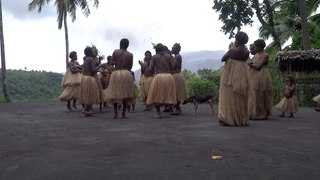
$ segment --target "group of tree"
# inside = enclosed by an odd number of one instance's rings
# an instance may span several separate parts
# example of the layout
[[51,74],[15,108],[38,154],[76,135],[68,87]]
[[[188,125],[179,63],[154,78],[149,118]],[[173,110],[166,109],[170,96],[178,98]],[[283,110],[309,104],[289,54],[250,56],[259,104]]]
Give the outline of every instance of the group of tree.
[[[67,67],[69,52],[69,48],[68,27],[67,20],[68,14],[71,18],[73,23],[76,19],[76,13],[78,8],[80,8],[83,12],[83,13],[87,18],[90,14],[90,11],[89,4],[88,0],[55,0],[54,5],[56,6],[57,14],[58,29],[61,29],[63,24],[65,32],[66,56],[66,65]],[[0,0],[0,31],[1,65],[1,74],[2,88],[5,100],[5,102],[10,102],[11,100],[9,96],[9,94],[7,86],[5,55],[4,40],[3,30],[2,11],[2,0]],[[31,11],[37,8],[38,12],[40,13],[41,12],[43,7],[46,5],[50,4],[53,0],[31,0],[27,8]],[[99,4],[99,0],[93,0],[94,2],[93,6],[97,8]]]
[[[219,13],[219,20],[223,22],[223,26],[221,27],[221,31],[229,35],[230,38],[234,37],[235,33],[241,30],[242,27],[248,25],[252,25],[254,17],[256,17],[260,23],[259,36],[265,40],[272,39],[272,42],[268,45],[266,49],[269,55],[269,61],[268,68],[271,74],[273,82],[274,102],[278,102],[283,96],[283,89],[284,85],[282,77],[288,72],[280,72],[277,67],[276,56],[278,51],[320,49],[320,15],[317,11],[320,3],[320,0],[276,0],[272,1],[266,0],[258,1],[260,0],[231,0],[227,1],[219,0],[214,0],[213,10]],[[314,103],[311,100],[313,96],[319,93],[319,84],[307,85],[298,84],[297,87],[297,92],[301,105],[306,106],[310,106]],[[296,73],[297,76],[304,77],[308,77],[309,73]],[[319,71],[312,74],[319,77]],[[288,44],[287,47],[283,45]]]
[[[7,70],[7,75],[8,87],[10,90],[10,96],[13,101],[29,101],[46,100],[50,100],[57,99],[62,90],[61,87],[61,80],[63,76],[62,74],[58,73],[42,71],[38,71],[12,70]],[[4,97],[0,96],[0,102],[3,102],[5,100]],[[2,90],[2,86],[0,85],[0,86]],[[0,94],[2,94],[1,89]]]
[[[243,26],[252,25],[255,16],[260,23],[259,36],[266,40],[272,38],[272,43],[268,45],[267,50],[270,57],[270,61],[268,66],[272,76],[274,88],[275,101],[278,101],[283,95],[283,83],[275,62],[277,51],[286,50],[297,50],[313,48],[317,49],[320,48],[320,16],[317,12],[320,0],[288,0],[276,0],[272,1],[266,0],[230,0],[226,1],[222,0],[214,0],[213,10],[220,13],[219,20],[224,23],[220,30],[233,39],[235,32],[240,31]],[[199,70],[196,74],[186,70],[183,72],[185,76],[187,85],[187,90],[189,95],[209,93],[213,93],[217,97],[220,75],[220,70],[215,71],[203,69],[205,70]],[[58,28],[61,29],[63,24],[65,30],[66,52],[66,62],[68,62],[69,44],[68,36],[67,19],[68,13],[71,17],[72,21],[76,20],[76,11],[79,6],[85,15],[88,16],[90,12],[87,0],[55,0],[54,4],[57,8],[58,22]],[[6,88],[5,58],[4,53],[2,13],[1,0],[0,1],[0,24],[2,79],[2,85],[5,98],[5,101],[10,101]],[[53,0],[32,0],[29,5],[29,11],[38,8],[38,12],[41,12],[43,6],[49,4]],[[100,1],[94,0],[94,6],[98,7]],[[291,43],[284,48],[284,46],[290,39]],[[308,92],[302,87],[301,93]]]

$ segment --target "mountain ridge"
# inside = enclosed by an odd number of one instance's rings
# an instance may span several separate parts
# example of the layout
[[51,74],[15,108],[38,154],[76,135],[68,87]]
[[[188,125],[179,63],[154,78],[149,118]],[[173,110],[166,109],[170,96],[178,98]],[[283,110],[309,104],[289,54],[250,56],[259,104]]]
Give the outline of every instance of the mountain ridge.
[[[216,70],[223,66],[223,62],[220,61],[222,57],[225,53],[225,51],[221,50],[214,51],[208,50],[202,50],[200,51],[195,51],[183,52],[181,53],[182,59],[182,70],[187,69],[185,70],[189,70],[194,73],[195,73],[200,69],[205,69],[203,68],[209,69]],[[134,71],[136,81],[139,81],[139,79],[141,71],[139,68],[138,70]]]

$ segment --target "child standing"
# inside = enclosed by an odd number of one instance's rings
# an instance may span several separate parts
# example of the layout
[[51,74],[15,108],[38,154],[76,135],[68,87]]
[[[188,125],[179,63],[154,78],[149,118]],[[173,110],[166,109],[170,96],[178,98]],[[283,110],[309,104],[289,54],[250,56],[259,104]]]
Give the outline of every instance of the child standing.
[[283,113],[278,116],[282,117],[286,117],[285,115],[286,113],[289,114],[289,117],[293,117],[294,116],[292,115],[298,111],[298,102],[297,98],[294,94],[295,88],[294,81],[294,77],[290,75],[289,74],[286,78],[285,93],[285,97],[275,106]]

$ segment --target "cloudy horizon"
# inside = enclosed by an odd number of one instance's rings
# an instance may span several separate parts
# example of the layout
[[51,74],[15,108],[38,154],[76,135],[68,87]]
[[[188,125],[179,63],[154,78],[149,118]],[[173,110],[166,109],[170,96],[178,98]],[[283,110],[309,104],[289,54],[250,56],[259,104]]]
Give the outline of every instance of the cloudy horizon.
[[[77,51],[79,58],[78,62],[82,63],[83,50],[87,45],[95,44],[102,55],[110,55],[115,49],[119,48],[119,42],[121,38],[128,38],[130,41],[129,51],[133,53],[134,57],[134,63],[133,70],[139,69],[138,60],[142,59],[145,51],[149,50],[153,52],[151,42],[156,43],[160,42],[170,47],[177,42],[181,44],[182,48],[181,52],[199,51],[204,50],[217,51],[221,50],[226,51],[231,40],[224,33],[220,31],[222,24],[218,19],[218,14],[212,9],[213,1],[201,0],[200,1],[166,0],[158,4],[156,1],[138,0],[134,1],[124,0],[101,0],[98,9],[90,5],[91,14],[86,19],[79,8],[77,11],[77,18],[75,22],[71,22],[70,16],[68,21],[69,39],[69,47],[70,51]],[[53,3],[44,7],[41,13],[36,11],[28,12],[28,3],[32,1],[18,0],[5,0],[2,5],[3,11],[4,34],[6,57],[6,69],[24,69],[25,67],[29,70],[42,70],[62,73],[65,72],[65,44],[64,29],[58,30],[56,10]],[[246,27],[242,30],[248,32],[250,38],[249,43],[258,38],[258,27]]]

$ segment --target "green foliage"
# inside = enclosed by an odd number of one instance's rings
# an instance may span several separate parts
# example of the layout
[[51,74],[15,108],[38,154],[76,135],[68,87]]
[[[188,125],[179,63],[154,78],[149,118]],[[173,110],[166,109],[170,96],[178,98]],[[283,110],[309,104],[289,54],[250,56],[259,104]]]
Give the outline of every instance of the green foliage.
[[200,69],[202,70],[198,70],[197,74],[193,73],[189,70],[183,70],[183,72],[182,73],[186,81],[186,87],[187,95],[190,96],[199,95],[210,94],[214,95],[217,100],[219,92],[220,76],[221,70],[215,70],[215,71],[208,69]]
[[0,95],[0,103],[4,103],[5,101],[5,99],[3,95]]
[[[63,75],[58,73],[41,71],[35,71],[13,70],[7,70],[7,77],[8,89],[10,96],[13,101],[29,101],[40,100],[53,99],[57,99],[62,90],[60,85]],[[2,89],[2,85],[0,85],[0,96],[3,94]]]
[[239,31],[243,25],[250,25],[253,23],[252,18],[253,14],[254,14],[252,9],[248,0],[243,1],[235,0],[227,0],[229,1],[221,0],[214,0],[214,6],[212,7],[216,12],[220,12],[219,19],[219,20],[223,22],[224,24],[221,29],[225,34],[229,34],[229,38],[233,38],[235,34],[235,30]]

